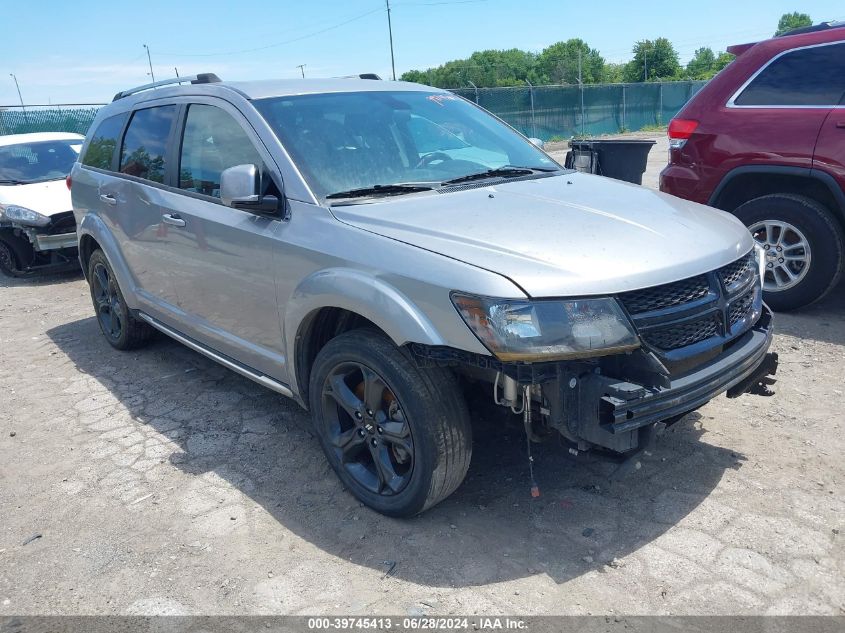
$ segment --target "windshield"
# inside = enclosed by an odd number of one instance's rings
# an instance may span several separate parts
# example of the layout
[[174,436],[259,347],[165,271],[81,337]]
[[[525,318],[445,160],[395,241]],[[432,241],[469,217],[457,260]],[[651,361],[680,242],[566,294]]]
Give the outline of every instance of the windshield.
[[70,139],[66,140],[46,141],[0,146],[0,184],[25,184],[66,178],[79,154],[83,140]]
[[457,96],[441,93],[395,91],[300,95],[256,100],[255,105],[271,126],[317,195],[323,197],[344,192],[398,184],[428,184],[435,186],[448,181],[508,166],[547,170],[559,169],[558,165],[532,144],[490,115]]

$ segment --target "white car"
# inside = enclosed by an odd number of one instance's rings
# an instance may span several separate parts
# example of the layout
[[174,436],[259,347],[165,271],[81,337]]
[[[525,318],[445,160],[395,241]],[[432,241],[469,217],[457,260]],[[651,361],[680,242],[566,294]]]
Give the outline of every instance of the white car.
[[69,191],[65,179],[78,157],[84,138],[81,134],[49,132],[0,136],[0,272],[10,276],[16,276],[39,271],[77,267],[76,230]]

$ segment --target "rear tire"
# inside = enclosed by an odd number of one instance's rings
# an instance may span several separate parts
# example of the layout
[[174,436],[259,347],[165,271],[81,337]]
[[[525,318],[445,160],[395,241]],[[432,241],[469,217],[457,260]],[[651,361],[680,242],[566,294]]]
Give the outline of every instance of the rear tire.
[[768,246],[766,260],[767,270],[764,282],[764,301],[776,311],[788,311],[808,305],[824,297],[838,282],[842,273],[845,248],[842,228],[829,210],[813,199],[791,194],[772,194],[750,200],[737,208],[734,213],[752,232],[758,244]]
[[315,429],[328,460],[342,482],[360,501],[382,514],[398,517],[413,516],[431,507],[451,494],[464,479],[471,459],[471,426],[467,407],[454,375],[444,368],[421,368],[379,331],[364,329],[344,333],[328,342],[318,354],[311,371],[309,397]]
[[89,287],[98,323],[103,334],[111,346],[122,351],[134,349],[147,344],[156,331],[146,323],[135,318],[127,306],[113,271],[103,251],[97,248],[90,256],[88,266],[88,275]]

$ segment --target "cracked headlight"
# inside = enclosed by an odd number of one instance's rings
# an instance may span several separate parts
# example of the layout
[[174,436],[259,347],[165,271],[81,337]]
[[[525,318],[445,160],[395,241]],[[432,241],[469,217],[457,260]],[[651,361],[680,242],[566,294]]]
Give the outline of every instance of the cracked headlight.
[[479,297],[453,292],[451,298],[465,322],[490,352],[503,361],[544,361],[607,355],[633,350],[640,345],[638,337],[616,300],[611,298],[595,298],[568,300],[510,300]]
[[9,205],[4,207],[0,207],[0,217],[7,220],[25,225],[36,226],[40,227],[45,226],[50,223],[50,217],[46,216],[42,214],[27,208],[15,205]]

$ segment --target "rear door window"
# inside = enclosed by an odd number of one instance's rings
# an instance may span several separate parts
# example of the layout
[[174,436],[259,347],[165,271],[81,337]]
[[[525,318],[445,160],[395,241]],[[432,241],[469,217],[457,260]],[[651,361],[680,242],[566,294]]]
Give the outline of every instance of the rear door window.
[[263,161],[246,132],[232,116],[218,107],[201,104],[194,104],[189,107],[185,124],[181,150],[179,174],[179,187],[185,190],[213,197],[220,198],[220,184],[221,172],[230,167],[243,164],[255,164],[261,171]]
[[164,183],[167,142],[178,106],[168,105],[137,110],[133,114],[123,140],[120,162],[119,172],[159,183]]
[[113,158],[126,117],[126,112],[104,119],[98,126],[90,142],[82,159],[82,164],[88,166],[111,171],[113,164]]
[[845,43],[833,44],[793,50],[778,57],[762,70],[735,100],[735,104],[741,106],[826,106],[831,107],[839,104],[845,92]]

